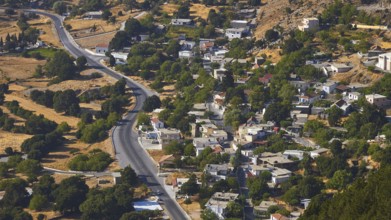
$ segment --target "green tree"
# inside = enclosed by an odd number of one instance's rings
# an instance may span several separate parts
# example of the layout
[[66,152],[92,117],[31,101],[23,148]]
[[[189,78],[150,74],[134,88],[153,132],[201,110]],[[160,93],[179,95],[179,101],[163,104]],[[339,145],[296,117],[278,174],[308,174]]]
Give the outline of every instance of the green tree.
[[65,2],[61,1],[56,1],[53,5],[53,9],[56,13],[60,15],[64,14],[67,10],[67,7]]
[[65,114],[70,115],[76,116],[79,114],[80,110],[79,102],[80,102],[74,90],[68,89],[68,90],[56,92],[53,99],[53,107],[56,112],[65,112]]
[[327,183],[327,187],[330,188],[340,190],[344,189],[351,181],[352,180],[352,176],[351,173],[350,173],[345,170],[339,170],[335,172],[333,176]]
[[139,183],[137,174],[136,173],[130,166],[126,166],[121,172],[121,182],[125,184],[127,184],[131,186],[135,186]]
[[168,43],[167,47],[165,48],[165,52],[170,56],[174,57],[178,57],[178,53],[181,47],[178,42],[179,41],[174,40],[170,40]]
[[56,185],[53,177],[47,174],[46,174],[41,177],[40,177],[38,182],[33,185],[33,195],[40,195],[45,196],[50,202],[53,198],[52,193],[56,187]]
[[24,174],[28,176],[29,177],[34,177],[38,176],[38,175],[42,169],[42,167],[38,160],[27,159],[22,161],[17,165],[16,170],[16,171]]
[[63,122],[61,123],[57,126],[56,131],[62,134],[69,132],[71,129],[71,128],[67,122]]
[[0,162],[0,177],[5,177],[7,175],[8,171],[8,167],[6,163],[2,162]]
[[230,125],[231,126],[235,129],[237,129],[242,122],[243,120],[242,112],[238,109],[234,109],[227,111],[224,115],[224,121],[226,125]]
[[87,60],[85,56],[81,56],[76,59],[76,63],[77,67],[81,70],[84,69],[87,63]]
[[327,118],[330,125],[330,126],[334,126],[338,125],[341,117],[342,117],[343,113],[343,111],[339,108],[335,106],[334,106],[327,110],[328,116],[328,118]]
[[181,188],[181,192],[182,194],[193,195],[199,192],[199,185],[197,184],[197,180],[195,174],[192,174],[187,182],[183,184]]
[[226,213],[226,217],[229,218],[242,218],[243,216],[243,206],[237,202],[232,201],[227,204]]
[[76,71],[76,67],[74,63],[72,58],[64,51],[62,50],[58,50],[53,56],[53,58],[48,62],[45,64],[46,74],[50,77],[58,77],[58,80],[62,81],[64,80],[68,80],[73,78],[77,75]]
[[303,198],[311,198],[316,195],[320,193],[323,188],[323,182],[322,182],[314,177],[312,176],[305,176],[299,183],[298,188],[300,195]]
[[[89,192],[85,201],[80,205],[80,209],[83,214],[81,219],[119,219],[125,212],[132,211],[133,207],[131,201],[133,196],[129,190],[125,191],[117,192],[116,191],[120,186],[115,189],[114,188],[110,188],[102,190],[94,189]],[[117,201],[123,197],[130,197],[130,202],[123,204],[121,202]],[[127,189],[127,187],[123,188],[120,189]]]
[[218,216],[213,212],[209,209],[204,209],[201,214],[201,219],[204,220],[214,220],[218,219]]
[[279,33],[273,29],[270,29],[265,32],[265,37],[267,41],[272,42],[277,40],[279,36]]
[[131,18],[127,20],[125,24],[125,31],[129,37],[135,37],[139,35],[142,31],[142,26],[139,20],[138,20],[134,18]]
[[264,116],[263,116],[265,121],[272,121],[279,122],[286,119],[289,115],[289,108],[285,105],[282,104],[278,102],[277,102],[269,105],[266,109]]
[[28,193],[25,188],[25,183],[23,182],[12,182],[14,183],[8,185],[5,189],[5,193],[1,201],[2,201],[2,207],[15,207],[19,206],[23,207],[28,201]]
[[150,126],[151,125],[150,120],[150,116],[142,112],[140,112],[137,116],[137,123],[138,127],[140,125]]
[[81,203],[85,201],[87,192],[89,188],[82,179],[78,176],[73,176],[63,180],[55,190],[53,193],[55,201],[55,209],[63,213],[68,212],[75,212],[79,211],[79,207]]
[[114,67],[116,63],[116,60],[114,56],[112,55],[110,55],[109,58],[109,66]]
[[37,194],[35,195],[34,195],[30,201],[29,205],[29,209],[37,211],[42,211],[44,209],[48,207],[48,201],[46,197],[42,195]]
[[144,103],[143,108],[143,110],[147,112],[151,112],[155,109],[160,107],[161,106],[161,102],[159,97],[155,95],[152,96],[147,98]]

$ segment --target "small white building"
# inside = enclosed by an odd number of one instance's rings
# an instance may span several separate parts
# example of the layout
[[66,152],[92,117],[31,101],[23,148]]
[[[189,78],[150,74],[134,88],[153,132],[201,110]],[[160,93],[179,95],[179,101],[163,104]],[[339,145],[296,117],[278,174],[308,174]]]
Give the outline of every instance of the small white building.
[[239,195],[240,194],[234,193],[228,193],[220,192],[216,192],[208,201],[205,205],[205,207],[209,209],[217,215],[218,219],[222,219],[221,220],[226,218],[225,215],[226,209],[229,202],[234,202],[238,199]]
[[332,106],[335,106],[343,111],[343,115],[347,115],[352,111],[352,107],[349,103],[342,99],[340,100],[339,100],[332,104]]
[[303,18],[302,24],[298,26],[298,29],[301,31],[309,31],[318,30],[319,28],[319,20],[316,18]]
[[325,93],[329,94],[333,93],[336,88],[339,85],[335,82],[328,82],[324,84],[322,89]]
[[366,95],[365,97],[368,102],[373,105],[375,105],[380,108],[382,108],[390,105],[390,100],[385,96],[378,94],[372,94],[370,95]]
[[188,50],[183,50],[185,51],[179,51],[178,53],[178,57],[181,59],[189,59],[193,57],[194,56],[193,52]]
[[212,177],[211,181],[215,181],[224,180],[231,174],[232,169],[233,168],[228,165],[230,164],[207,164],[204,169],[204,173],[211,176]]
[[357,101],[362,95],[361,93],[357,92],[350,92],[348,95],[348,99],[353,101]]
[[379,55],[378,59],[378,63],[375,65],[379,68],[386,71],[391,71],[391,53],[387,53]]
[[101,11],[90,11],[88,12],[86,12],[83,16],[82,15],[83,19],[101,19],[103,14],[103,12]]
[[311,151],[310,152],[310,157],[314,159],[322,155],[326,154],[329,150],[325,148],[321,148]]
[[248,29],[248,21],[244,20],[233,20],[230,22],[231,28],[239,28]]
[[107,44],[98,44],[97,46],[96,44],[95,51],[96,53],[100,54],[104,54],[109,51],[109,45]]
[[227,70],[223,68],[218,68],[220,69],[214,69],[213,72],[213,77],[218,80],[221,81],[222,81],[225,76],[226,78],[226,74]]
[[271,169],[272,179],[272,183],[275,184],[279,184],[284,182],[288,180],[291,176],[292,172],[289,170],[282,168],[275,167],[272,171]]
[[227,28],[225,32],[225,36],[231,40],[231,39],[238,38],[242,38],[243,34],[245,33],[245,29],[243,28]]
[[330,65],[331,69],[334,73],[340,73],[347,72],[354,67],[347,65],[343,63],[334,63]]
[[192,25],[193,23],[192,19],[172,19],[171,22],[171,24],[177,26]]
[[181,138],[181,134],[179,130],[170,128],[171,129],[161,128],[157,131],[159,144],[163,145],[161,146],[163,147],[167,145],[173,141],[179,141]]
[[210,137],[203,137],[199,138],[194,138],[193,140],[193,144],[195,148],[196,156],[197,156],[202,153],[203,150],[207,147],[212,147],[212,148],[217,145],[220,145],[218,140],[216,139],[218,138]]
[[285,150],[283,153],[284,156],[298,158],[300,160],[302,160],[304,156],[304,151],[300,150]]

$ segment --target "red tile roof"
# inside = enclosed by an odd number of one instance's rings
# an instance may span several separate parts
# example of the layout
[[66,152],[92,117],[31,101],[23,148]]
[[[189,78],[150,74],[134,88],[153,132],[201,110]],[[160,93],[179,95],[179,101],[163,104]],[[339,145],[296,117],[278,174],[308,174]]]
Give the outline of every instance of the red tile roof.
[[263,77],[259,78],[259,82],[266,83],[264,84],[269,83],[273,76],[272,74],[267,74]]

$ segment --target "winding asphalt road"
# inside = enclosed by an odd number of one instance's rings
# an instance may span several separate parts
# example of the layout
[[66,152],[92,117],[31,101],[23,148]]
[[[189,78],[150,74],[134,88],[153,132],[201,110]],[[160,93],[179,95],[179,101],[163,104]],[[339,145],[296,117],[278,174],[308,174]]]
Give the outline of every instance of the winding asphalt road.
[[99,62],[102,58],[90,54],[78,46],[63,26],[63,17],[43,11],[35,10],[24,10],[49,17],[53,22],[59,37],[65,48],[75,57],[83,56],[87,57],[88,65],[99,70],[116,79],[126,78],[127,86],[132,89],[136,97],[136,101],[134,110],[129,112],[112,130],[112,141],[116,152],[116,156],[119,162],[121,167],[131,166],[145,183],[155,192],[161,192],[160,198],[163,202],[166,209],[171,219],[178,220],[190,219],[187,215],[174,199],[169,196],[164,188],[164,184],[162,178],[157,177],[158,170],[147,153],[138,143],[138,134],[132,129],[135,124],[137,113],[141,109],[144,102],[147,97],[156,94],[149,90],[142,85],[106,67]]

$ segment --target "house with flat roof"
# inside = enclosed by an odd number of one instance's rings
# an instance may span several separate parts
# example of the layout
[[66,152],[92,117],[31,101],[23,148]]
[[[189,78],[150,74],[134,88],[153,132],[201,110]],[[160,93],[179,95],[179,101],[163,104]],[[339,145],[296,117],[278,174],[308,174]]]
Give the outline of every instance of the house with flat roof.
[[349,92],[348,95],[348,99],[352,101],[358,101],[361,96],[362,98],[362,94],[358,92]]
[[305,152],[301,150],[285,150],[283,153],[283,155],[287,157],[288,158],[296,158],[300,160],[302,160],[304,156]]
[[198,137],[193,139],[193,144],[195,148],[196,156],[197,156],[202,153],[203,150],[208,147],[214,148],[215,146],[220,145],[218,140],[216,139],[218,138],[210,137]]
[[302,93],[299,97],[299,103],[302,104],[312,104],[316,101],[320,99],[320,95],[315,93],[306,93],[308,94]]
[[194,57],[194,53],[192,51],[188,50],[182,50],[184,51],[179,51],[178,53],[178,57],[181,59],[190,59]]
[[209,181],[213,182],[221,180],[225,180],[230,175],[232,171],[232,167],[228,164],[207,164],[204,169],[204,173],[211,176],[211,180]]
[[103,14],[103,12],[101,11],[91,11],[84,13],[82,16],[83,19],[101,19]]
[[181,138],[181,134],[179,130],[178,129],[168,128],[159,128],[158,131],[157,130],[159,144],[161,144],[163,148],[173,141],[179,141]]
[[329,151],[328,149],[324,148],[320,148],[312,151],[310,151],[310,157],[314,159],[320,156],[328,153]]
[[299,30],[304,32],[309,31],[315,31],[319,29],[319,22],[318,18],[303,18],[302,22],[298,27]]
[[239,195],[240,194],[234,193],[229,193],[219,192],[214,193],[212,196],[205,205],[206,208],[211,210],[213,212],[218,216],[218,218],[222,220],[226,218],[225,216],[226,212],[227,205],[231,202],[235,202],[238,199]]
[[249,22],[245,20],[233,20],[230,22],[231,28],[240,28],[247,29],[250,27],[248,26]]
[[282,155],[282,153],[276,153],[264,152],[266,153],[262,153],[258,158],[258,161],[262,164],[270,165],[274,167],[285,168],[289,168],[295,165],[298,162],[289,159]]
[[291,177],[292,173],[290,170],[282,168],[275,167],[270,171],[272,175],[272,183],[276,185],[282,183],[286,181]]
[[391,53],[383,53],[385,54],[380,54],[378,57],[378,63],[376,64],[376,68],[377,67],[385,71],[391,71]]
[[270,206],[277,206],[278,204],[276,202],[272,201],[262,201],[258,206],[254,206],[253,212],[254,216],[254,217],[263,219],[267,219],[268,218],[270,214],[269,214],[268,210]]
[[220,69],[214,69],[213,72],[213,77],[221,82],[226,75],[227,70],[223,68],[218,68]]
[[171,19],[171,24],[175,26],[183,26],[187,25],[188,26],[193,25],[193,20],[191,19],[182,19],[178,18],[180,19]]
[[324,83],[322,87],[322,89],[325,93],[329,94],[333,93],[338,85],[336,82],[326,82],[328,83]]
[[246,29],[242,28],[229,28],[225,30],[225,36],[229,39],[231,40],[235,38],[242,38],[245,33],[246,33]]
[[369,95],[366,95],[365,97],[368,102],[373,105],[375,105],[380,108],[384,108],[390,105],[391,103],[390,103],[391,101],[385,96],[378,94],[373,94]]

